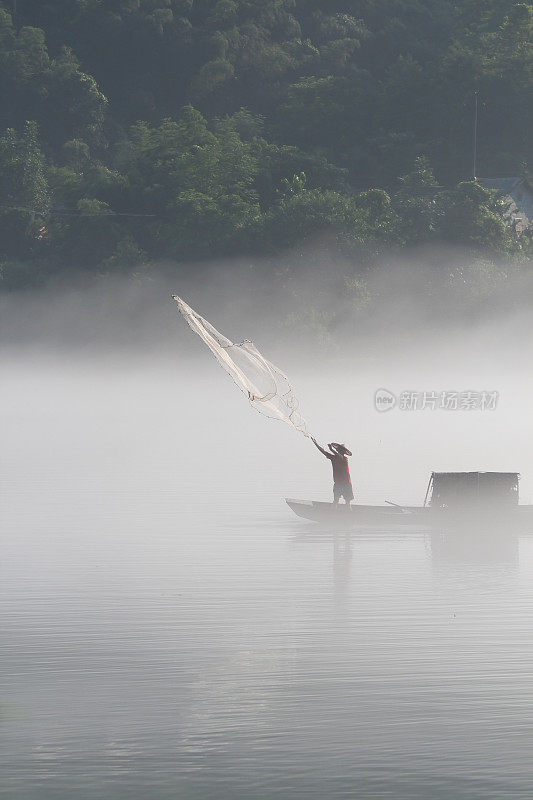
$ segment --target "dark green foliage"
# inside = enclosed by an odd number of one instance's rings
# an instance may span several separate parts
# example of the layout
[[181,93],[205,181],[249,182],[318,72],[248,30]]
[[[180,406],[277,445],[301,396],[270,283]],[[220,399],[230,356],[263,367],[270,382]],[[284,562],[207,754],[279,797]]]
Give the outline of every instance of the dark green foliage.
[[510,244],[506,229],[498,203],[493,199],[492,194],[475,182],[462,182],[452,191],[443,193],[439,198],[441,218],[439,229],[440,234],[443,239],[450,242],[470,246],[476,248],[483,248],[497,252],[503,252]]
[[0,0],[0,253],[2,285],[16,287],[44,279],[53,269],[117,270],[161,258],[186,260],[241,253],[267,253],[321,236],[362,264],[382,249],[445,242],[488,256],[527,252],[530,240],[504,224],[504,206],[472,180],[472,98],[479,92],[478,175],[521,175],[531,162],[533,5],[509,0],[191,0]]
[[39,146],[37,127],[35,123],[27,123],[21,135],[9,128],[0,139],[0,257],[24,258],[30,256],[45,236],[45,219],[49,206],[49,194],[44,159]]
[[269,241],[274,241],[277,246],[286,246],[312,239],[325,233],[331,233],[352,236],[362,240],[366,232],[363,217],[354,199],[330,190],[308,190],[302,187],[299,191],[289,191],[283,199],[272,209],[266,222]]

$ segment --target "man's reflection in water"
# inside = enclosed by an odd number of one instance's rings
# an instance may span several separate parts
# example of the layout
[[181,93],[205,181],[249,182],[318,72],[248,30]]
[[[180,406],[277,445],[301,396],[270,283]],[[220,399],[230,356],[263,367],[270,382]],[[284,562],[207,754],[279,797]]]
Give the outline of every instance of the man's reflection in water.
[[349,595],[349,588],[351,572],[352,552],[352,535],[350,531],[333,532],[333,568],[334,594],[337,601],[346,601]]
[[298,532],[291,537],[294,544],[311,546],[329,549],[333,546],[332,569],[332,597],[336,605],[340,608],[347,605],[350,592],[351,573],[353,549],[354,529],[325,529],[312,525],[307,526],[298,526]]

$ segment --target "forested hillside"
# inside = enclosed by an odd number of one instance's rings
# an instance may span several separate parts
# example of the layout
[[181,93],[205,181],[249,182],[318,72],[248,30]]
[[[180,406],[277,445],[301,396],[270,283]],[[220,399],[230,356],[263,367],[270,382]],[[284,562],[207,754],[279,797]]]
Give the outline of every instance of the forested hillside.
[[533,4],[503,0],[0,0],[0,286],[7,290],[38,284],[59,272],[127,270],[163,260],[190,265],[193,260],[235,255],[269,255],[321,235],[353,262],[355,272],[385,250],[428,243],[457,245],[488,258],[519,258],[531,251],[531,238],[505,225],[503,203],[471,179],[474,94],[479,96],[478,176],[524,175],[531,163],[533,99]]

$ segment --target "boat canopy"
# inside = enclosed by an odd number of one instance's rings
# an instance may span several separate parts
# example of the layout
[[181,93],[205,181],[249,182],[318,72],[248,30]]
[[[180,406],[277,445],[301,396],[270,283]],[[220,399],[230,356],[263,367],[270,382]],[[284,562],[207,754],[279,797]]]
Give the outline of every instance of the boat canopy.
[[511,472],[465,472],[459,473],[443,472],[432,472],[428,493],[431,488],[429,504],[433,507],[455,507],[476,506],[480,505],[496,507],[517,505],[519,500],[519,473]]

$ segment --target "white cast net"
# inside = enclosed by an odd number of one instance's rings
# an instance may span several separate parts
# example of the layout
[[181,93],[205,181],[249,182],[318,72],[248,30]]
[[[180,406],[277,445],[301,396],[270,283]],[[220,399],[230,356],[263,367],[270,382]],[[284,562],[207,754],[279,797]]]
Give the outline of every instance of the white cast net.
[[220,364],[247,397],[254,408],[265,416],[285,422],[307,437],[311,436],[305,420],[298,411],[298,402],[294,396],[291,385],[287,377],[280,369],[263,357],[252,342],[246,340],[239,343],[233,343],[219,332],[205,319],[196,312],[177,295],[173,295],[179,310],[192,330],[199,335],[212,352]]

